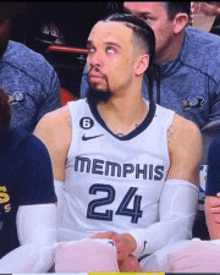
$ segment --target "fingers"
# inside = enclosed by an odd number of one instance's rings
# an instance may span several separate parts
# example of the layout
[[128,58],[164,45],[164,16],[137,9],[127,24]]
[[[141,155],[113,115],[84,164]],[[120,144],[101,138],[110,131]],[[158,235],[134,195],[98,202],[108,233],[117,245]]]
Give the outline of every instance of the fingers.
[[[217,193],[216,196],[217,196],[216,201],[215,199],[213,203],[213,201],[209,204],[211,204],[211,212],[214,214],[220,214],[220,193]],[[215,221],[216,223],[220,223],[220,215],[216,215],[215,217]]]
[[212,209],[213,211],[215,208],[219,208],[220,206],[220,198],[216,198],[218,197],[214,198],[211,200],[210,201],[210,206]]
[[121,261],[118,262],[119,266],[120,272],[140,272],[142,271],[140,265],[138,261],[133,255],[129,255],[126,259],[127,260]]
[[113,238],[116,233],[113,231],[108,231],[104,232],[100,232],[96,233],[89,237],[91,238],[95,238],[108,239],[112,239],[113,241]]
[[105,239],[110,239],[114,241],[117,252],[117,260],[121,261],[126,259],[130,253],[134,250],[131,244],[130,243],[130,239],[129,241],[126,234],[119,234],[113,231],[108,231],[104,232],[99,232],[95,234],[93,234],[90,238],[96,239],[94,238]]
[[193,19],[196,15],[209,16],[216,16],[220,14],[220,8],[218,2],[213,3],[203,2],[192,2],[191,11],[191,16]]
[[215,222],[219,224],[220,224],[220,216],[219,215],[215,217]]
[[207,196],[206,195],[205,204],[206,220],[207,218],[212,216],[213,221],[218,224],[220,223],[220,195],[219,193],[215,196],[217,197]]
[[215,207],[211,208],[211,213],[214,214],[220,214],[220,207]]
[[104,239],[110,239],[114,241],[115,243],[116,248],[117,252],[117,259],[119,260],[123,260],[127,257],[128,253],[125,253],[123,250],[123,243],[120,235],[113,231],[107,231],[105,232],[99,232],[91,236],[90,237],[90,238],[95,239],[95,238]]
[[201,6],[200,8],[202,13],[208,16],[215,16],[219,14],[220,12],[220,8],[215,4],[209,4],[205,2],[201,2]]

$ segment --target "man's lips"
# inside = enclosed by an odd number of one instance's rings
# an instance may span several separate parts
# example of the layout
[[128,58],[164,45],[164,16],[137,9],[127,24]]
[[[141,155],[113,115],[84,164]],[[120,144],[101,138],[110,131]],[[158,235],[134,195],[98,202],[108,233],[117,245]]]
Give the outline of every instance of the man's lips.
[[88,76],[89,82],[94,85],[96,84],[100,84],[103,83],[104,79],[105,81],[105,77],[99,73],[95,72],[91,72],[93,73],[89,73]]
[[90,78],[104,78],[101,74],[97,73],[89,73],[88,76]]

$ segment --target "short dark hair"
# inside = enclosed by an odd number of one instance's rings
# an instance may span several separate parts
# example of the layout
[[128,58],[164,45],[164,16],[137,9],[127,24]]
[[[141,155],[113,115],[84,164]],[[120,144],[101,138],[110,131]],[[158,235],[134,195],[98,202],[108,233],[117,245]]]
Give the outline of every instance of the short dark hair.
[[3,89],[0,88],[0,128],[3,128],[9,125],[11,117],[11,114],[9,102],[9,98],[6,94]]
[[154,33],[152,29],[149,25],[139,18],[130,14],[121,14],[117,13],[109,16],[100,21],[106,22],[110,22],[109,21],[125,23],[126,26],[132,29],[134,36],[138,39],[140,39],[145,42],[146,48],[147,48],[150,59],[150,64],[153,61],[155,53],[155,38]]
[[180,13],[186,13],[189,17],[191,13],[191,2],[176,2],[174,1],[170,2],[166,1],[168,2],[161,2],[164,3],[166,8],[167,12],[168,19],[172,21],[177,14]]
[[153,63],[155,54],[155,45],[156,45],[154,32],[152,29],[146,22],[139,18],[130,14],[121,14],[117,13],[109,16],[100,21],[107,22],[111,21],[116,22],[120,22],[125,23],[126,26],[132,29],[134,35],[137,39],[145,44],[149,55],[149,64],[148,68],[145,73],[148,79],[149,97],[150,100],[153,100],[153,85],[154,67]]

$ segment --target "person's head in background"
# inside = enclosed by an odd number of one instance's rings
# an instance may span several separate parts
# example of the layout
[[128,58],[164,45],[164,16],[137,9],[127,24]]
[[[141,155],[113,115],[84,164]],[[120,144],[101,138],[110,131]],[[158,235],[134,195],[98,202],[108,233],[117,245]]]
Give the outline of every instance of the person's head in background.
[[26,11],[27,9],[27,5],[26,7],[25,3],[11,2],[0,2],[0,58],[1,58],[6,50],[10,38],[12,26],[12,19],[19,14]]
[[156,49],[155,62],[160,63],[167,62],[176,58],[180,51],[183,42],[184,36],[184,32],[185,28],[188,24],[190,16],[191,6],[191,2],[124,2],[124,8],[125,12],[129,12],[133,15],[138,16],[151,26],[154,31],[156,39]]
[[88,78],[90,85],[89,93],[87,99],[91,101],[91,91],[93,99],[96,92],[98,101],[102,101],[107,102],[110,97],[123,97],[130,92],[134,95],[136,92],[141,94],[142,83],[144,75],[148,72],[153,60],[155,51],[155,38],[153,30],[141,19],[128,14],[113,14],[104,19],[99,21],[92,29],[88,39],[88,55],[87,59],[88,69]]

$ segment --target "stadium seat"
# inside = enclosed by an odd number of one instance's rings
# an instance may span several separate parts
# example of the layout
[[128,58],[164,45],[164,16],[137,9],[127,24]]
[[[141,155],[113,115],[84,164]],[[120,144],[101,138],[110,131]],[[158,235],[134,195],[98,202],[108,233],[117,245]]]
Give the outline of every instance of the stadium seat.
[[45,57],[49,62],[55,69],[59,77],[60,81],[61,87],[66,90],[61,93],[63,98],[62,102],[66,103],[66,97],[70,98],[69,97],[67,92],[67,96],[65,91],[69,91],[71,97],[71,93],[75,99],[79,98],[80,92],[80,87],[82,76],[83,71],[86,61],[87,53],[87,49],[53,44],[48,46],[45,51]]
[[61,100],[62,106],[66,105],[68,101],[77,100],[77,97],[74,95],[68,90],[64,88],[61,88]]

